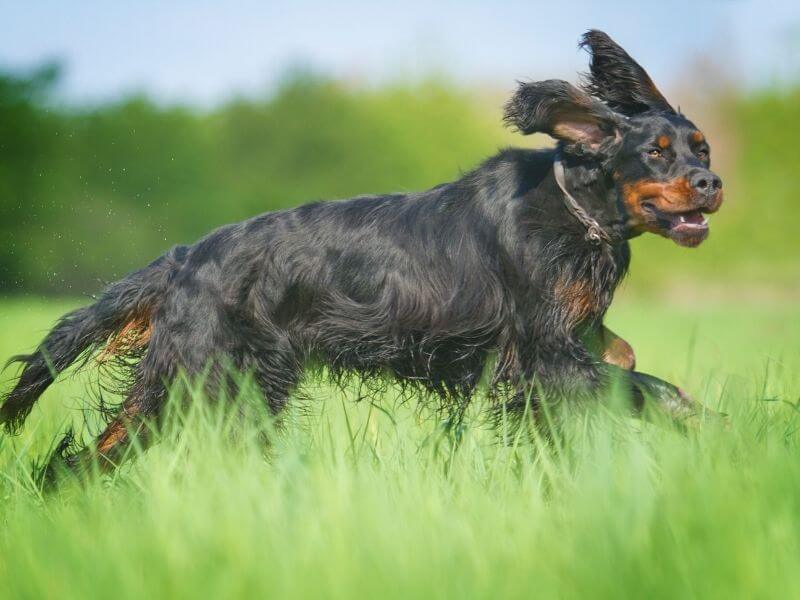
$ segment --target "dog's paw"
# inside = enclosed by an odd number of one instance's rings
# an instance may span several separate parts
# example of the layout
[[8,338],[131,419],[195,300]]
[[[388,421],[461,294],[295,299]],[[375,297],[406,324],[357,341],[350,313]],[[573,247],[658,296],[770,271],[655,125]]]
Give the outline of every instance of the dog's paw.
[[645,406],[650,406],[678,421],[687,423],[696,419],[702,407],[685,391],[674,385],[665,381],[643,373],[635,372],[633,376],[633,383],[645,400]]
[[693,399],[691,395],[684,390],[672,384],[647,374],[636,372],[633,376],[633,382],[647,402],[652,403],[658,410],[667,414],[672,418],[681,423],[688,426],[698,426],[703,423],[717,423],[726,429],[730,429],[730,421],[727,415],[708,408]]

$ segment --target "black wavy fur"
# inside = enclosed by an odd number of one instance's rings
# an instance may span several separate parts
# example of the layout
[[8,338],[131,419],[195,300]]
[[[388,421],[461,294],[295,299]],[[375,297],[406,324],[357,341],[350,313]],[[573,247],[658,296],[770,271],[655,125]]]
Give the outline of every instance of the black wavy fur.
[[[570,214],[553,174],[554,150],[505,149],[459,179],[420,193],[365,196],[338,202],[317,202],[222,227],[193,245],[175,248],[148,266],[109,286],[95,303],[63,316],[34,353],[13,359],[24,367],[15,387],[4,397],[0,420],[9,431],[18,431],[38,397],[68,365],[95,355],[132,322],[147,323],[147,334],[139,344],[117,345],[110,368],[126,398],[119,410],[108,412],[109,426],[96,444],[103,457],[126,438],[124,428],[162,412],[167,384],[180,372],[204,376],[210,390],[228,384],[225,365],[252,374],[273,414],[280,411],[308,364],[324,365],[335,380],[353,372],[372,379],[390,378],[429,393],[458,422],[487,366],[490,392],[506,412],[521,414],[530,401],[534,411],[542,396],[599,398],[612,377],[621,377],[643,398],[645,384],[674,404],[681,401],[675,386],[605,364],[590,352],[585,339],[598,333],[615,289],[629,266],[631,230],[617,187],[647,174],[638,143],[653,124],[628,122],[613,110],[638,111],[658,100],[647,74],[604,34],[592,31],[583,40],[593,51],[591,90],[597,99],[561,80],[522,84],[506,107],[505,120],[523,133],[545,132],[558,138],[572,193],[611,236],[612,243],[595,244],[587,240],[585,227]],[[65,466],[78,464],[69,438],[57,450]],[[696,170],[696,159],[686,151],[679,168]],[[690,122],[662,122],[657,126],[690,129]]]

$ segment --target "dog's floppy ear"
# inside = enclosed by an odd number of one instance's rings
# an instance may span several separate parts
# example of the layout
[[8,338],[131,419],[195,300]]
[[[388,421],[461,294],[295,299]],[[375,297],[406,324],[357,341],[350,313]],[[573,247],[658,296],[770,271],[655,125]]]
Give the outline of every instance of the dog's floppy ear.
[[619,116],[602,103],[565,81],[559,80],[548,80],[534,83],[520,83],[518,90],[505,106],[504,121],[525,135],[541,132],[570,144],[576,144],[588,151],[597,151],[606,140],[618,138]]
[[602,100],[615,110],[625,115],[630,116],[649,110],[675,112],[643,68],[629,56],[627,52],[602,31],[590,30],[584,34],[580,45],[591,53],[590,73],[586,75],[583,86],[586,91]]

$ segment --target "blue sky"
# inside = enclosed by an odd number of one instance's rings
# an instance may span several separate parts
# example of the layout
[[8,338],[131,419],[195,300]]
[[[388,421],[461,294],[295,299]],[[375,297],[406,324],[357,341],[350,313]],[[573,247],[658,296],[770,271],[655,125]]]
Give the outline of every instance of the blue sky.
[[441,2],[413,0],[399,3],[303,0],[292,2],[262,2],[150,1],[51,0],[6,2],[0,27],[0,68],[25,69],[47,59],[60,59],[67,69],[60,93],[74,101],[94,101],[142,90],[164,101],[187,101],[199,104],[217,103],[235,94],[268,92],[290,65],[304,64],[335,76],[369,84],[398,79],[414,79],[439,71],[461,82],[508,85],[515,79],[546,77],[574,78],[574,72],[585,69],[585,56],[575,48],[579,34],[590,27],[605,29],[647,67],[657,82],[664,87],[679,83],[687,68],[701,57],[710,57],[716,68],[750,86],[800,80],[800,2],[787,0],[764,2],[727,0],[679,2]]

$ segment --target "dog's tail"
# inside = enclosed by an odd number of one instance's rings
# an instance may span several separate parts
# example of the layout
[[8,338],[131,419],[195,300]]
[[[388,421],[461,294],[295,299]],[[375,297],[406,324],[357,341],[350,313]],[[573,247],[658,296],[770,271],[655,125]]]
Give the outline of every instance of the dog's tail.
[[147,345],[150,333],[150,321],[154,311],[159,305],[171,278],[185,258],[186,247],[176,247],[146,267],[129,275],[107,287],[95,303],[68,313],[61,318],[33,353],[15,356],[6,364],[19,363],[24,366],[14,388],[4,396],[0,410],[0,422],[10,434],[19,430],[38,399],[59,374],[82,356],[87,358],[105,346],[100,356]]

